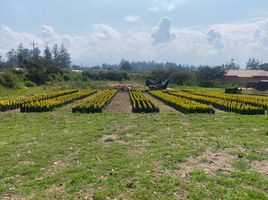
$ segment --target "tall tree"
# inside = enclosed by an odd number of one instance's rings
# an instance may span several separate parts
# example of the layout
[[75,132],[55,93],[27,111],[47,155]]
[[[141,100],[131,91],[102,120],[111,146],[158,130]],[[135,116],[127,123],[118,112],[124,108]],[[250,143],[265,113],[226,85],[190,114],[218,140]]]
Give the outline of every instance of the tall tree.
[[21,42],[17,49],[17,53],[18,67],[22,67],[20,68],[24,67],[24,62],[25,60],[30,58],[30,53],[29,49],[24,48],[22,43]]
[[24,48],[22,44],[23,43],[20,43],[17,49],[17,55],[18,63],[19,67],[22,67],[24,58],[23,54],[23,50]]
[[256,58],[249,58],[249,59],[246,64],[246,69],[249,70],[258,70],[260,68],[259,64],[260,66],[260,61]]
[[268,71],[268,63],[264,63],[260,65],[260,69],[263,70]]
[[18,67],[17,53],[16,50],[13,49],[11,50],[6,53],[7,63],[7,67],[10,68],[14,68]]
[[122,59],[120,63],[120,69],[126,71],[132,71],[132,68],[129,62],[129,61]]
[[221,66],[213,67],[205,66],[201,66],[199,67],[198,68],[197,76],[199,84],[199,85],[204,86],[213,86],[215,84],[215,80],[218,79],[223,79],[224,75],[226,72],[225,68]]
[[71,58],[70,54],[63,44],[62,44],[59,51],[60,61],[60,66],[61,68],[70,69],[71,65]]
[[37,46],[33,48],[32,51],[32,59],[35,61],[39,61],[39,60],[41,56],[41,51],[40,50]]
[[3,59],[1,55],[0,56],[0,70],[4,70],[5,68]]
[[53,59],[53,63],[58,67],[62,69],[69,69],[71,66],[71,58],[70,54],[66,48],[65,49],[64,45],[61,45],[60,49],[57,44],[55,44],[52,49]]
[[225,66],[226,70],[239,70],[240,68],[239,64],[235,63],[234,59],[232,57],[229,63],[228,61],[227,64]]
[[51,62],[52,60],[52,54],[49,47],[48,46],[47,44],[46,46],[43,53],[44,58],[47,62]]
[[191,80],[193,79],[192,74],[193,76],[193,72],[178,71],[173,73],[172,73],[169,78],[170,78],[171,83],[174,83],[180,85],[184,85],[185,81],[187,81],[191,79]]

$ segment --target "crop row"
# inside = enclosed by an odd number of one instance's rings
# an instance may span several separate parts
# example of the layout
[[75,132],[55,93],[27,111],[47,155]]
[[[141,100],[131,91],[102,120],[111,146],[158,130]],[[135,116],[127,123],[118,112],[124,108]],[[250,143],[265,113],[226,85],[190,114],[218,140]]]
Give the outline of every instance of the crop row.
[[129,95],[132,107],[132,112],[141,113],[141,112],[150,113],[155,112],[159,112],[159,108],[146,96],[145,95],[142,91],[134,90],[133,91],[129,91]]
[[38,101],[29,102],[22,105],[20,109],[21,112],[42,112],[51,111],[54,109],[63,105],[65,105],[72,102],[76,100],[82,99],[96,93],[96,90],[95,90],[87,89],[89,90],[85,90],[69,94],[49,99]]
[[65,89],[67,90],[55,91],[32,96],[24,97],[12,99],[6,99],[0,100],[0,112],[2,112],[6,111],[20,108],[21,106],[26,104],[32,102],[40,101],[57,97],[65,95],[70,94],[77,92],[77,90],[69,89]]
[[204,93],[193,91],[187,91],[190,93],[201,96],[216,98],[222,99],[230,101],[234,101],[243,103],[252,105],[258,107],[265,108],[263,109],[268,109],[268,99],[267,97],[255,96],[246,95],[234,94],[227,94],[218,92],[214,92]]
[[184,98],[206,104],[211,105],[215,108],[218,109],[228,112],[234,112],[240,114],[250,115],[261,114],[265,114],[265,110],[263,108],[254,106],[252,105],[241,102],[224,99],[213,97],[206,96],[202,95],[198,95],[181,91],[179,92],[169,92],[169,94],[179,97]]
[[110,103],[117,92],[117,90],[113,89],[108,89],[110,90],[105,90],[94,97],[72,108],[72,112],[74,113],[78,112],[83,113],[91,113],[102,112],[105,107],[106,106]]
[[203,104],[196,101],[185,98],[180,97],[169,94],[164,92],[158,91],[150,91],[149,93],[158,99],[162,101],[168,105],[184,113],[215,113],[213,107],[210,105]]

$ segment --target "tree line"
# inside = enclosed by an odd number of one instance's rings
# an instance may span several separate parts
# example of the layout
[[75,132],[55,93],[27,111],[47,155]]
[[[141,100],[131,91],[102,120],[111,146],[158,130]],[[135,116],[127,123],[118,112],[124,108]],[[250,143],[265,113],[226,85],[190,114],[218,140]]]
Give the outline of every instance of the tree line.
[[[20,79],[31,82],[35,84],[44,84],[48,81],[66,79],[65,75],[71,67],[71,56],[68,50],[62,45],[55,44],[51,49],[47,44],[42,53],[40,49],[34,42],[31,49],[25,48],[22,43],[15,49],[10,50],[6,55],[6,60],[5,62],[1,56],[0,61],[0,71],[4,71],[0,78],[0,84],[12,87],[12,82],[9,86],[11,79],[21,78]],[[15,85],[15,80],[13,82]]]
[[[74,78],[80,81],[103,80],[119,81],[128,80],[136,80],[145,81],[146,79],[159,80],[169,79],[171,83],[181,85],[196,85],[210,87],[221,82],[227,70],[235,70],[240,69],[240,66],[232,59],[225,64],[217,66],[202,65],[198,66],[177,64],[172,62],[160,63],[152,61],[142,61],[132,62],[122,59],[120,63],[116,64],[107,64],[105,63],[99,66],[90,67],[90,68],[77,65],[71,65],[71,55],[67,49],[62,45],[55,44],[52,47],[46,46],[42,52],[35,42],[33,43],[31,48],[25,48],[22,43],[15,49],[10,50],[6,55],[6,59],[3,59],[0,55],[0,85],[7,87],[15,87],[17,82],[21,80],[25,82],[27,87],[36,84],[45,84],[50,81],[66,81],[71,80]],[[256,69],[268,70],[268,64],[261,64],[257,58],[250,58],[246,64],[246,69]],[[73,69],[82,71],[82,73],[71,73]]]
[[[217,66],[201,65],[197,67],[192,65],[186,65],[178,64],[170,62],[163,63],[159,63],[152,61],[144,61],[130,62],[126,60],[121,60],[120,64],[104,64],[90,68],[85,68],[78,66],[72,66],[76,69],[83,69],[83,76],[85,80],[111,80],[118,81],[132,79],[140,79],[144,80],[147,79],[160,80],[169,79],[171,83],[181,85],[196,85],[208,87],[212,87],[218,84],[220,85],[222,81],[227,70],[239,70],[240,66],[232,59],[225,64]],[[268,64],[262,64],[255,58],[250,58],[246,64],[246,70],[268,70]]]
[[147,62],[143,61],[144,62],[130,62],[126,60],[121,60],[120,64],[104,64],[90,68],[79,68],[78,66],[74,66],[75,69],[81,69],[83,70],[82,74],[85,80],[112,80],[117,81],[133,79],[136,80],[143,80],[147,79],[158,80],[162,80],[169,79],[171,83],[181,85],[192,85],[209,86],[214,86],[216,81],[223,79],[226,70],[233,69],[239,69],[239,66],[232,60],[226,64],[219,66],[215,66],[201,65],[198,67],[187,65],[178,64],[170,62],[164,63],[159,63],[151,61]]

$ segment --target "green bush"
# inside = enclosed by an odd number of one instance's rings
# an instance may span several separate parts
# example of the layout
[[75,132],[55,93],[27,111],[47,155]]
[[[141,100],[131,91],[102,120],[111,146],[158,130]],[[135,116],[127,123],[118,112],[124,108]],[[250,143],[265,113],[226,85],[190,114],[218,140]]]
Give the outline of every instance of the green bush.
[[130,75],[129,73],[125,71],[115,70],[106,71],[102,70],[98,71],[95,71],[91,69],[84,71],[82,73],[83,78],[85,78],[89,80],[106,80],[117,81],[128,80],[130,79]]
[[12,73],[8,72],[7,72],[0,74],[0,85],[4,86],[2,87],[11,88],[16,88],[18,85],[18,80],[17,76]]
[[65,73],[63,76],[63,80],[65,81],[69,81],[73,79],[72,78],[70,74]]
[[27,87],[34,87],[36,84],[30,81],[27,81],[23,84]]

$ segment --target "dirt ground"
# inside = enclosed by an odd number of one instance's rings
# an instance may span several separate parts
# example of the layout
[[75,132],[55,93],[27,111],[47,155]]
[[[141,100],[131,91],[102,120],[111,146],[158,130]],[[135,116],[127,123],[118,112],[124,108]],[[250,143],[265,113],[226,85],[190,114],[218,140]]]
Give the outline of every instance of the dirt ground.
[[[105,110],[107,111],[105,112],[122,112],[131,113],[132,111],[130,100],[127,92],[119,91],[112,101],[111,104],[109,104]],[[162,112],[170,112],[177,113],[180,111],[178,111],[173,108],[166,105],[162,102],[160,101],[148,94],[145,95],[148,97],[159,107],[161,113]]]
[[157,99],[147,93],[145,93],[146,96],[150,98],[153,102],[154,103],[159,107],[161,113],[162,112],[169,112],[176,113],[180,113],[180,112],[173,108],[169,106]]
[[204,171],[209,174],[211,174],[219,170],[226,172],[224,173],[229,173],[233,171],[234,171],[232,164],[236,159],[236,157],[230,154],[229,153],[229,149],[227,149],[216,152],[210,149],[208,149],[201,155],[197,157],[191,157],[184,163],[179,166],[179,169],[173,170],[164,169],[157,163],[156,163],[153,171],[157,174],[163,174],[171,176],[177,176],[182,178],[183,179],[187,179],[188,176],[191,171],[195,170],[195,169]]
[[180,177],[185,178],[192,170],[196,169],[200,169],[206,172],[207,173],[211,173],[216,171],[221,170],[227,173],[229,173],[233,171],[232,163],[237,159],[234,155],[229,154],[230,149],[227,149],[216,152],[210,149],[209,149],[200,156],[196,158],[190,157],[187,161],[187,162],[181,165],[180,168]]
[[114,82],[110,82],[108,83],[103,85],[100,87],[104,89],[111,88],[117,88],[119,89],[125,87],[131,89],[145,89],[145,86],[141,84],[137,83],[124,83]]
[[130,100],[127,92],[119,91],[114,98],[110,104],[106,107],[105,111],[108,112],[122,112],[131,113],[132,111]]

